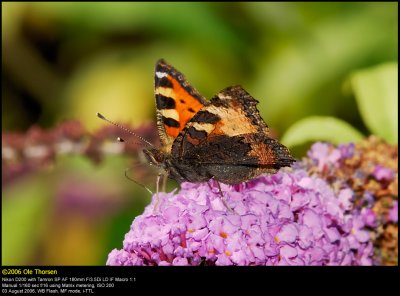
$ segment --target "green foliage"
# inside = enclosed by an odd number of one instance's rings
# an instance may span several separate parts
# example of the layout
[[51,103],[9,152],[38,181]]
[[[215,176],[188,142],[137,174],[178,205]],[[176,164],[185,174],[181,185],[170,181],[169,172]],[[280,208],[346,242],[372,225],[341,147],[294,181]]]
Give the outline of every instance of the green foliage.
[[34,254],[37,243],[42,239],[41,234],[42,233],[46,222],[49,218],[46,209],[49,204],[50,197],[47,190],[35,178],[28,182],[25,182],[19,186],[10,188],[4,191],[2,195],[2,265],[22,265],[26,264]]
[[[240,84],[260,101],[259,108],[267,123],[281,134],[292,124],[299,119],[316,114],[339,117],[354,124],[358,129],[362,124],[359,118],[354,118],[355,104],[348,106],[340,90],[340,85],[352,71],[384,62],[397,59],[397,3],[257,3],[251,2],[229,3],[88,3],[59,2],[13,3],[3,4],[3,40],[5,71],[5,86],[2,122],[6,129],[27,128],[33,121],[48,127],[65,118],[79,118],[86,126],[95,127],[103,124],[92,115],[105,110],[113,119],[138,123],[147,120],[154,120],[153,69],[156,60],[163,57],[183,72],[191,83],[208,99],[228,85]],[[16,83],[21,92],[14,93]],[[28,99],[20,98],[21,94],[28,94]]]
[[382,137],[390,143],[397,143],[398,139],[398,67],[397,63],[388,63],[379,66],[355,72],[350,79],[352,88],[354,91],[361,115],[365,123],[371,132]]
[[357,141],[362,139],[363,135],[345,121],[333,117],[321,116],[312,116],[303,119],[297,122],[289,128],[281,140],[281,142],[290,147],[302,144],[311,141],[320,141],[318,140],[328,141],[337,144]]
[[250,84],[255,95],[260,101],[260,108],[267,123],[282,132],[298,120],[308,116],[317,115],[337,116],[345,120],[361,126],[361,122],[355,121],[353,114],[357,112],[355,104],[349,105],[341,90],[341,85],[352,71],[384,62],[397,59],[397,10],[392,3],[369,3],[365,5],[359,3],[333,4],[328,8],[327,4],[319,5],[315,3],[274,3],[248,3],[252,10],[269,29],[268,34],[263,34],[258,42],[263,44],[264,52],[255,55],[256,73]]
[[[397,143],[398,139],[398,80],[397,63],[389,63],[368,69],[357,71],[352,74],[350,80],[361,115],[365,123],[372,133],[380,136],[390,143]],[[331,142],[336,144],[350,142],[356,142],[362,139],[363,135],[355,128],[346,122],[340,119],[332,117],[319,117],[313,116],[304,118],[293,124],[286,132],[282,138],[282,142],[291,147],[313,141],[323,140]]]

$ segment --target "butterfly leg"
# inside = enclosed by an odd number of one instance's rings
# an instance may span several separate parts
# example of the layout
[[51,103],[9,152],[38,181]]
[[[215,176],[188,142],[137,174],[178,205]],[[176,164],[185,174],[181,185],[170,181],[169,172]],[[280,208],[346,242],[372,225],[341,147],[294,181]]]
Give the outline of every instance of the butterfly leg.
[[125,177],[136,184],[147,190],[150,194],[151,195],[153,195],[153,193],[149,188],[144,185],[140,183],[128,176],[128,171],[132,170],[132,169],[137,166],[133,166],[133,167],[126,168],[125,171]]
[[157,209],[159,205],[160,200],[159,199],[159,189],[160,181],[163,175],[164,174],[160,172],[159,174],[158,172],[156,183],[156,187],[155,200],[156,198],[155,204],[153,210],[154,213]]
[[168,178],[168,172],[166,171],[165,170],[162,174],[162,191],[165,192],[166,192],[166,186]]
[[229,206],[227,203],[227,202],[223,194],[220,184],[216,179],[215,181],[218,187],[222,203],[223,203],[227,210],[231,212],[231,213],[235,213],[236,215],[236,212],[231,208]]

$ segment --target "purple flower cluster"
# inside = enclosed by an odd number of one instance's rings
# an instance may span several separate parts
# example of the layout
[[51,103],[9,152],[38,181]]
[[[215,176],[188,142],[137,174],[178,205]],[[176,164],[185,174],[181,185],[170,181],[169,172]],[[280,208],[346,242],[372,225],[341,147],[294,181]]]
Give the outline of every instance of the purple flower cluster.
[[389,213],[389,220],[394,223],[398,223],[398,201],[394,201],[394,204],[392,208]]
[[[343,161],[352,157],[356,151],[353,143],[340,145],[336,148],[331,144],[318,142],[313,144],[308,152],[308,156],[318,169],[319,172],[325,172],[333,168],[337,168],[341,166]],[[384,186],[396,178],[396,171],[379,164],[373,166],[371,172],[368,174],[358,169],[355,174],[362,178],[366,178],[368,175],[374,178]],[[361,210],[361,214],[366,223],[367,226],[372,227],[377,227],[376,218],[376,214],[370,209],[374,205],[375,199],[368,191],[364,191],[363,201],[366,207],[357,210]],[[388,220],[394,223],[397,223],[397,201],[393,201],[393,205],[389,215]],[[303,163],[295,163],[296,168],[304,168]],[[338,183],[342,184],[344,181],[338,178]],[[353,204],[349,200],[349,205]],[[346,176],[350,178],[352,176]]]
[[381,181],[386,180],[386,181],[390,181],[394,178],[395,174],[394,173],[391,169],[383,167],[382,165],[376,165],[372,174],[377,180]]
[[354,152],[354,144],[344,145],[339,145],[337,149],[333,148],[333,146],[329,144],[321,142],[316,142],[318,143],[313,144],[310,150],[308,151],[307,156],[316,163],[319,171],[321,172],[332,166],[337,167],[340,165],[340,160],[345,158],[349,158],[353,156]]
[[179,192],[161,193],[153,196],[152,202],[140,216],[136,217],[125,237],[122,250],[114,249],[108,256],[107,265],[338,265],[371,265],[373,249],[369,233],[363,228],[368,222],[360,215],[354,215],[351,211],[352,190],[342,188],[337,195],[326,182],[319,178],[310,177],[304,170],[299,169],[292,172],[279,172],[273,175],[264,175],[246,183],[232,186],[221,184],[225,202],[232,209],[227,209],[223,202],[217,185],[213,182],[199,184],[183,183]]
[[344,144],[336,146],[332,144],[318,142],[313,144],[308,152],[308,158],[304,158],[301,162],[296,162],[293,167],[297,169],[305,169],[309,174],[326,180],[337,193],[340,188],[347,187],[353,190],[353,198],[346,203],[347,198],[343,195],[338,197],[346,207],[350,208],[354,217],[361,217],[362,223],[370,232],[375,251],[374,265],[397,265],[398,259],[398,172],[397,168],[398,154],[398,146],[388,144],[378,138],[372,136],[356,144]]

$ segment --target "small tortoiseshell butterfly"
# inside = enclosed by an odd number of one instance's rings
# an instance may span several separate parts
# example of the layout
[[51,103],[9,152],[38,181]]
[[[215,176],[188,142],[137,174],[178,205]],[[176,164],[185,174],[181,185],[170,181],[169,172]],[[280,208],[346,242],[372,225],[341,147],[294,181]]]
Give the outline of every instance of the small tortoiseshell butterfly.
[[164,169],[170,178],[175,179],[180,183],[185,181],[194,182],[203,182],[212,179],[227,184],[237,184],[255,177],[263,173],[275,173],[280,167],[289,166],[295,161],[286,147],[270,137],[268,127],[261,117],[256,107],[258,102],[240,86],[232,86],[224,89],[208,101],[189,84],[181,73],[161,59],[157,62],[155,70],[155,93],[157,113],[157,126],[162,146],[161,149],[152,148],[143,150],[150,163]]

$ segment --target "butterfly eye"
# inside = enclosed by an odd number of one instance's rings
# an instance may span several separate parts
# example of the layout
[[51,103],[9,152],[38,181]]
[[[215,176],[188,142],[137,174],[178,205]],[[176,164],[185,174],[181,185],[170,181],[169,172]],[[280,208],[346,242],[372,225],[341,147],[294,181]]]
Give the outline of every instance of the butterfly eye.
[[144,153],[147,160],[150,164],[154,165],[159,166],[164,162],[165,158],[164,154],[160,151],[156,149],[143,149],[143,153]]

